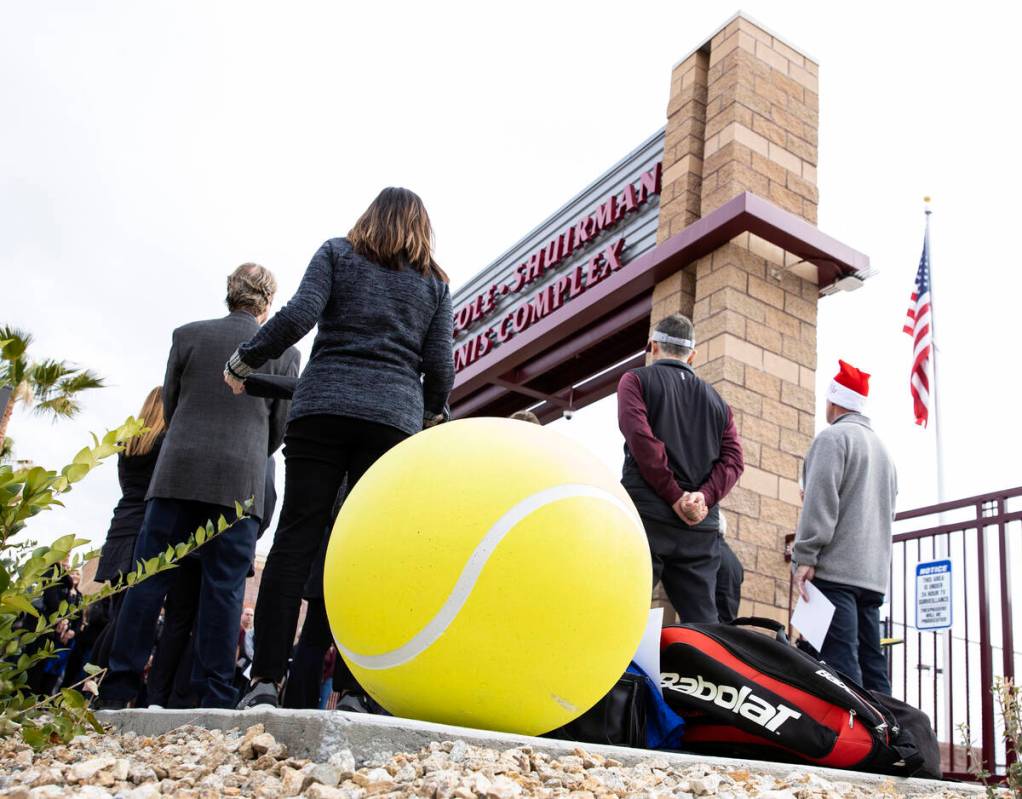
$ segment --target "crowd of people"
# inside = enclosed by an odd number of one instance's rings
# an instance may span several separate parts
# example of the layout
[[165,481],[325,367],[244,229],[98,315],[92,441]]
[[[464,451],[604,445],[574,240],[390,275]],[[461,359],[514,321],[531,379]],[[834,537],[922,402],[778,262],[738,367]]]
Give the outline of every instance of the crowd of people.
[[[68,654],[62,663],[46,662],[32,672],[33,684],[43,693],[78,679],[86,662],[107,669],[96,705],[107,710],[129,706],[324,707],[331,692],[341,693],[340,708],[377,711],[334,648],[323,599],[323,562],[330,528],[346,494],[379,457],[414,433],[442,422],[454,378],[451,296],[446,275],[433,258],[430,220],[419,197],[405,189],[385,188],[344,238],[330,239],[315,253],[296,293],[271,319],[277,284],[268,268],[244,263],[227,278],[227,317],[188,323],[173,332],[163,385],[150,391],[141,410],[147,433],[129,443],[117,462],[122,492],[102,551],[97,580],[114,582],[143,560],[182,542],[209,519],[227,518],[233,526],[169,569],[90,609],[85,625],[64,625],[53,636]],[[732,622],[738,614],[744,569],[725,537],[727,523],[720,505],[744,472],[743,446],[731,407],[694,371],[695,331],[689,318],[677,313],[657,321],[650,336],[648,365],[625,373],[617,387],[619,426],[625,441],[622,483],[634,502],[648,534],[654,582],[662,584],[682,623]],[[815,583],[838,607],[822,656],[867,686],[882,689],[877,609],[885,589],[896,482],[890,459],[862,414],[869,376],[844,364],[828,395],[828,428],[816,438],[806,458],[803,510],[794,549],[796,583]],[[285,474],[281,511],[254,608],[243,608],[245,581],[252,573],[256,543],[272,519],[276,502],[273,455],[283,443]],[[48,605],[75,601],[77,578],[70,572],[44,597]],[[309,363],[299,377],[300,357],[294,345],[318,325]],[[291,388],[254,397],[254,375]],[[252,498],[246,513],[238,518],[235,501]],[[524,410],[513,417],[538,424],[536,416]],[[297,634],[303,600],[307,611]],[[874,556],[864,566],[864,547]]]

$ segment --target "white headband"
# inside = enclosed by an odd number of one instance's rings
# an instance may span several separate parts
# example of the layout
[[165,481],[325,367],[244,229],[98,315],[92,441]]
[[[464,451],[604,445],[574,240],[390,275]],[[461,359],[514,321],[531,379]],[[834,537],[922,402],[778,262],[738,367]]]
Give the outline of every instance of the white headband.
[[650,337],[651,341],[668,344],[687,349],[694,349],[694,344],[693,340],[674,337],[659,331],[655,331]]

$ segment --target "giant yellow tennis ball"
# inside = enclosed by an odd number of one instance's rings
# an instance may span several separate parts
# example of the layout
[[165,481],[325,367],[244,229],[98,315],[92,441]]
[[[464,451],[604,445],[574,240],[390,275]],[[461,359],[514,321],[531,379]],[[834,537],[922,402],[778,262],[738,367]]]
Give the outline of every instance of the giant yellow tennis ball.
[[326,607],[338,649],[363,687],[385,708],[397,716],[527,734],[540,734],[561,726],[588,710],[613,686],[635,654],[647,620],[652,576],[647,540],[635,508],[613,474],[580,445],[549,429],[520,421],[487,418],[456,421],[417,434],[388,452],[363,476],[344,503],[333,530],[327,554],[324,581]]

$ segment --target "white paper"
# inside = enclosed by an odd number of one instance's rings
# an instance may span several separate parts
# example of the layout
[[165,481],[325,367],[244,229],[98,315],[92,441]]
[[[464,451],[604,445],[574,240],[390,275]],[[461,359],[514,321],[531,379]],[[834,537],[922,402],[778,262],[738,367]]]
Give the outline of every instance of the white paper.
[[809,597],[809,601],[804,601],[800,595],[791,618],[791,623],[814,648],[821,650],[835,611],[835,606],[823,593],[810,582],[805,583]]
[[633,660],[644,671],[659,684],[660,678],[660,641],[663,617],[663,608],[653,608],[649,612],[646,628],[637,652]]

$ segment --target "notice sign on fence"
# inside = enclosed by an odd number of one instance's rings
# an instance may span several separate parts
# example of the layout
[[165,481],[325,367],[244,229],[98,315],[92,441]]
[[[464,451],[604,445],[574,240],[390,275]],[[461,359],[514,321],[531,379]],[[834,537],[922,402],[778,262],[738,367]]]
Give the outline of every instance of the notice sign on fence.
[[952,621],[952,564],[949,559],[919,563],[916,567],[916,628],[920,630],[934,630],[950,628]]

